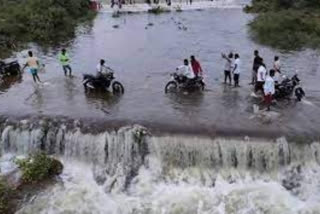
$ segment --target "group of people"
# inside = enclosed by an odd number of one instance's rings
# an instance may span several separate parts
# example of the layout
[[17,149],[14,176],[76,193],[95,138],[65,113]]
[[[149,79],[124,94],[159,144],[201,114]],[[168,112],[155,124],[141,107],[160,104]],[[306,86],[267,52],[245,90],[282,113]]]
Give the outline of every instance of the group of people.
[[[250,84],[254,86],[254,93],[262,92],[264,96],[264,101],[267,106],[267,109],[270,110],[270,106],[272,102],[272,98],[275,92],[275,88],[276,84],[280,81],[281,67],[280,58],[276,55],[274,59],[273,67],[268,73],[266,66],[262,57],[260,57],[258,49],[254,51],[254,56],[252,72],[252,79]],[[229,55],[222,54],[222,56],[226,61],[224,73],[224,83],[227,84],[228,79],[230,86],[232,83],[232,75],[233,73],[234,86],[239,88],[240,68],[241,63],[239,54],[228,53]]]
[[[267,109],[269,109],[272,101],[272,97],[275,92],[275,85],[279,82],[280,78],[281,70],[281,65],[279,57],[275,56],[274,60],[273,67],[268,73],[266,67],[266,66],[262,57],[260,57],[259,52],[255,49],[252,71],[252,79],[250,84],[254,85],[254,92],[257,93],[261,91],[264,96],[264,100],[267,106]],[[234,83],[234,87],[239,87],[239,82],[241,71],[241,63],[240,56],[237,52],[236,54],[230,53],[227,55],[222,53],[222,58],[226,60],[224,71],[224,82],[226,85],[228,81],[231,86],[232,84],[232,78]],[[199,61],[194,57],[196,56],[191,56],[190,59],[184,59],[183,64],[177,68],[177,73],[185,77],[187,82],[192,82],[196,78],[203,76],[203,70]],[[32,75],[34,82],[41,82],[38,73],[40,66],[38,58],[34,56],[33,52],[29,50],[27,61],[23,69],[24,70],[28,65],[29,70]],[[67,49],[62,49],[58,57],[60,63],[64,72],[65,76],[72,76],[72,69],[70,65],[71,60],[69,55],[66,50]],[[107,73],[113,70],[105,65],[105,60],[100,60],[100,61],[96,68],[97,76]]]
[[[34,55],[32,51],[28,51],[28,57],[26,61],[26,64],[24,65],[22,70],[25,70],[26,67],[30,68],[29,69],[29,71],[32,76],[35,83],[39,82],[40,84],[41,82],[40,78],[38,74],[41,66],[39,59],[35,56]],[[71,63],[71,59],[69,55],[66,50],[67,49],[62,49],[59,55],[58,54],[58,59],[60,63],[65,76],[72,76],[72,69],[70,63]],[[100,75],[105,75],[109,72],[112,72],[113,70],[105,64],[105,60],[101,59],[97,66],[96,67],[97,77],[102,76]]]

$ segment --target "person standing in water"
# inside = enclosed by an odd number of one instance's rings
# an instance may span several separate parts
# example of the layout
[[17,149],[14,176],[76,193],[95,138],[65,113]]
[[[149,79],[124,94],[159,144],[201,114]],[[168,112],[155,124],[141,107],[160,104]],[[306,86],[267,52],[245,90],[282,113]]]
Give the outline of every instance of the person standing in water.
[[224,54],[222,54],[223,59],[227,60],[226,61],[225,67],[224,70],[224,81],[225,85],[227,82],[227,78],[229,81],[230,86],[232,83],[231,73],[233,68],[233,53],[229,53],[228,57]]
[[239,54],[235,54],[235,59],[233,71],[234,79],[234,87],[239,87],[239,82],[241,70],[240,68],[241,64],[241,62]]
[[273,78],[276,84],[278,84],[280,80],[281,72],[281,64],[280,60],[278,56],[275,56],[274,61],[273,68],[275,72],[274,77],[275,78]]
[[272,103],[272,99],[275,92],[275,82],[273,78],[275,74],[275,69],[274,71],[273,69],[269,71],[269,75],[267,75],[263,88],[264,90],[264,101],[267,107],[267,111],[270,111],[270,107]]
[[29,67],[29,70],[32,75],[34,82],[37,83],[37,82],[41,83],[41,81],[38,75],[38,72],[40,65],[38,58],[33,56],[33,52],[29,50],[28,55],[27,61],[22,70],[23,70],[27,67]]
[[69,72],[69,76],[72,76],[72,69],[70,65],[70,60],[71,62],[69,55],[66,51],[66,49],[62,49],[61,53],[59,55],[59,60],[62,66],[65,76],[67,76],[68,70]]
[[203,76],[203,71],[201,66],[198,60],[196,60],[195,56],[192,55],[190,58],[191,66],[196,77],[200,77]]
[[254,52],[254,58],[252,72],[252,80],[250,84],[254,85],[257,81],[257,76],[258,70],[260,66],[260,61],[263,59],[259,56],[259,52],[260,51],[256,50]]
[[255,93],[259,92],[257,91],[262,91],[263,93],[263,86],[265,82],[267,72],[265,64],[264,65],[263,60],[262,58],[258,60],[260,61],[258,62],[260,66],[259,66],[257,74],[257,80],[255,86]]

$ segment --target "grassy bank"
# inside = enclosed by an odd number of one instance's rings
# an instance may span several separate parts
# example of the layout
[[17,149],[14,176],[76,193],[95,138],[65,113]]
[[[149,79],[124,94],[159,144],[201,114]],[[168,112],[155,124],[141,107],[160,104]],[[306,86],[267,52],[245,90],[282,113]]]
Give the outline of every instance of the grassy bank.
[[0,176],[0,213],[7,214],[15,213],[16,210],[21,206],[21,202],[25,201],[29,199],[34,195],[41,191],[49,185],[54,184],[54,176],[61,174],[63,169],[63,165],[57,160],[50,157],[43,153],[37,153],[25,159],[17,160],[17,164],[20,169],[22,173],[21,182],[20,180],[19,185],[15,184],[11,184],[10,180],[11,180],[10,176],[5,178]]
[[8,51],[16,48],[20,45],[27,42],[46,43],[53,43],[65,40],[74,36],[76,25],[84,19],[85,19],[94,17],[94,13],[89,10],[89,0],[32,0],[0,0],[0,48],[1,52]]
[[320,1],[316,0],[253,0],[251,5],[246,7],[244,11],[251,13],[256,13],[258,14],[253,21],[249,24],[252,37],[256,41],[262,44],[285,50],[294,50],[304,48],[320,48]]

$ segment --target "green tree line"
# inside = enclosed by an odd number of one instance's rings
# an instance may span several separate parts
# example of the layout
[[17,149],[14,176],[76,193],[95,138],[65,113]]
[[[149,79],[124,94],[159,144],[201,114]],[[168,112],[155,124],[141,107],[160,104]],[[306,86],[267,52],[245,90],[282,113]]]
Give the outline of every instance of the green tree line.
[[77,24],[83,18],[92,15],[92,13],[89,9],[89,0],[0,0],[0,47],[10,49],[14,48],[21,42],[50,42],[65,38],[73,35]]

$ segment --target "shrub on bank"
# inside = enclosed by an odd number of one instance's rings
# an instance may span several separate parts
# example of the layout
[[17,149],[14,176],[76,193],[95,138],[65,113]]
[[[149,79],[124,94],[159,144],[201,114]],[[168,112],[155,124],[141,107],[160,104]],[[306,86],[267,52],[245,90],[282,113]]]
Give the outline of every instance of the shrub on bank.
[[277,48],[290,50],[299,49],[304,47],[313,48],[320,48],[320,16],[318,15],[320,10],[320,1],[308,0],[253,0],[251,5],[246,7],[245,11],[249,12],[260,13],[249,25],[253,39],[257,42]]
[[53,42],[66,39],[74,35],[76,24],[84,17],[93,17],[94,13],[89,10],[89,0],[26,0],[0,0],[0,48],[8,48],[15,46],[21,42]]
[[57,160],[50,157],[43,153],[36,153],[28,158],[16,161],[19,167],[22,171],[22,178],[24,183],[34,183],[39,182],[57,175],[61,174],[63,169],[63,165]]
[[250,23],[251,31],[254,39],[260,43],[283,49],[299,49],[303,47],[318,48],[320,44],[320,18],[316,16],[305,14],[302,12],[293,11],[289,10],[274,12],[270,12],[263,14],[259,16]]

